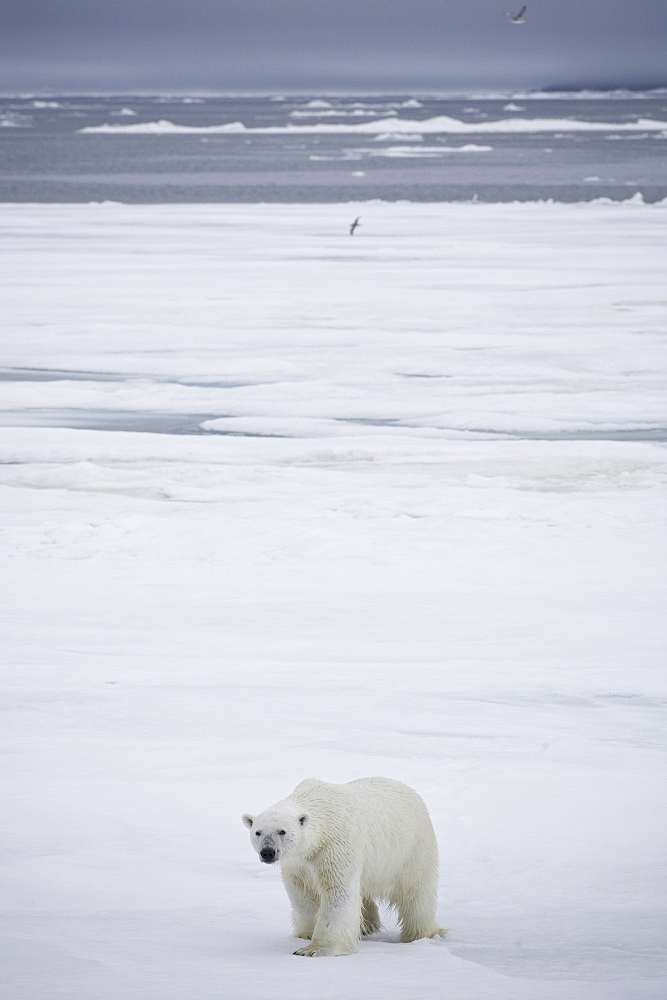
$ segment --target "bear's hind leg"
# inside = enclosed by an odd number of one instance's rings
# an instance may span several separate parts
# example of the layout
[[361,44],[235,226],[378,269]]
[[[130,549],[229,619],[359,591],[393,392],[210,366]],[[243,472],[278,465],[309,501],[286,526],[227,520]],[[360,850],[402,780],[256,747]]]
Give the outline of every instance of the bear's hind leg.
[[381,924],[379,912],[376,904],[374,900],[370,898],[362,898],[361,929],[361,936],[367,936],[373,934],[381,930]]

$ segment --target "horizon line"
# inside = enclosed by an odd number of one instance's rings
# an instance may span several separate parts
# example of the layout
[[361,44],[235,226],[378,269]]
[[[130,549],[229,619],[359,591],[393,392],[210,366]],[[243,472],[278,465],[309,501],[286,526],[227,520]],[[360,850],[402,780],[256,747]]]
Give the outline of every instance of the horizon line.
[[659,94],[664,91],[667,97],[667,82],[647,86],[632,84],[620,84],[612,86],[595,85],[553,84],[527,88],[437,88],[383,89],[349,88],[258,88],[226,89],[204,88],[146,88],[122,90],[113,89],[69,89],[57,90],[52,88],[4,90],[0,88],[0,99],[25,99],[83,97],[190,97],[195,98],[218,97],[263,97],[272,98],[332,96],[427,97],[449,99],[477,97],[491,99],[496,95],[499,99],[520,95],[527,99],[534,95],[569,93],[621,94],[626,93]]

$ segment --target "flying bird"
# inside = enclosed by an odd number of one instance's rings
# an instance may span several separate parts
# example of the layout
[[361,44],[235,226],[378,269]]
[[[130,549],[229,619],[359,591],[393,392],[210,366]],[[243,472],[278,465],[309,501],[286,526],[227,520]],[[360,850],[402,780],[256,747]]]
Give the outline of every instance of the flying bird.
[[512,14],[511,12],[507,12],[508,16],[514,24],[521,24],[525,23],[525,18],[526,6],[524,5],[517,14]]
[[350,226],[350,228],[349,232],[351,236],[355,234],[354,233],[356,229],[360,224],[360,217],[357,217]]

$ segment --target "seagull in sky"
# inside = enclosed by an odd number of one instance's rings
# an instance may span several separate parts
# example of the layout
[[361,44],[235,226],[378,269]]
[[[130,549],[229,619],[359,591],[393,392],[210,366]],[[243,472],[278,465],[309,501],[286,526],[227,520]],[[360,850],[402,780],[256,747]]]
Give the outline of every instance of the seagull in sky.
[[357,217],[350,226],[350,230],[349,232],[351,236],[355,234],[354,233],[356,229],[360,224],[360,217]]
[[524,5],[517,14],[512,14],[511,12],[507,12],[508,16],[514,24],[521,24],[525,23],[525,18],[526,6]]

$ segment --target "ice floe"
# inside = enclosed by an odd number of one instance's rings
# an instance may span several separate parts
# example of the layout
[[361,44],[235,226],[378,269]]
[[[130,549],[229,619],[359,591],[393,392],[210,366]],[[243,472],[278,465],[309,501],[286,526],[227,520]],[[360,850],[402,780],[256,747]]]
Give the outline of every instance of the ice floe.
[[602,132],[661,131],[667,130],[667,122],[643,118],[634,121],[621,123],[544,118],[540,119],[518,118],[479,122],[466,122],[447,116],[439,116],[419,121],[394,117],[356,124],[319,122],[306,125],[288,124],[284,126],[248,127],[239,121],[212,126],[190,126],[180,125],[165,120],[127,125],[107,123],[95,126],[86,126],[78,131],[82,133],[134,134],[227,133],[245,132],[261,134],[290,134],[363,132],[370,133],[514,133],[595,131]]

